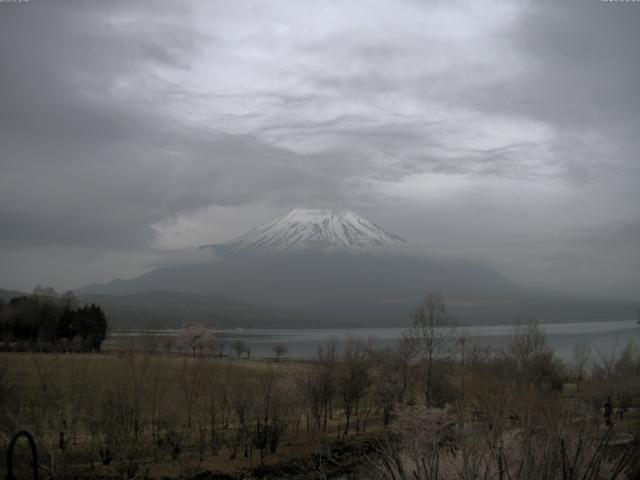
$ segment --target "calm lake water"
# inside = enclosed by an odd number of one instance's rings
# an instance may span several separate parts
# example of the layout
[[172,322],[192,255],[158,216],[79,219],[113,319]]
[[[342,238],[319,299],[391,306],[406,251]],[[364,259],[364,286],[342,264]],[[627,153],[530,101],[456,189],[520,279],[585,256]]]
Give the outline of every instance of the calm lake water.
[[[252,358],[273,357],[272,346],[282,344],[288,348],[287,358],[307,359],[315,357],[319,346],[333,340],[341,348],[347,338],[372,339],[377,347],[381,348],[393,346],[403,336],[404,328],[352,328],[348,329],[264,330],[225,330],[217,332],[219,337],[226,342],[225,354],[232,354],[232,343],[239,340],[250,346]],[[570,361],[575,346],[583,343],[590,346],[595,356],[603,355],[608,357],[620,352],[631,342],[640,343],[640,326],[632,319],[619,321],[552,324],[539,324],[546,335],[548,343],[560,358]],[[465,334],[469,341],[482,345],[490,345],[498,347],[505,345],[515,328],[509,325],[492,326],[460,327],[455,335]],[[137,334],[179,335],[175,330],[143,332]],[[132,333],[116,334],[112,336],[137,335]]]

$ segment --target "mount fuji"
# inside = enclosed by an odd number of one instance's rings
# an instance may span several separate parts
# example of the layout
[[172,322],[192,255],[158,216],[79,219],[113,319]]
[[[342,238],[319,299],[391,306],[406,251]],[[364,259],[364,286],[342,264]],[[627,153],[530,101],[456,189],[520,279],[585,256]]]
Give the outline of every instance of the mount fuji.
[[253,229],[231,241],[220,245],[205,245],[199,249],[210,249],[214,252],[223,256],[242,256],[272,254],[284,254],[296,251],[312,250],[330,252],[340,252],[358,254],[382,247],[390,247],[405,244],[405,240],[396,235],[386,231],[352,211],[346,210],[329,210],[297,208],[275,220]]
[[112,314],[112,323],[121,327],[170,327],[194,320],[220,328],[238,327],[267,328],[407,325],[409,316],[426,291],[439,291],[446,297],[449,312],[462,323],[511,323],[519,318],[535,318],[542,322],[597,320],[618,318],[631,307],[620,303],[523,287],[491,268],[476,262],[409,255],[403,247],[406,241],[351,211],[298,208],[223,244],[201,246],[201,262],[154,269],[136,278],[91,285],[76,291],[85,300],[98,302]]

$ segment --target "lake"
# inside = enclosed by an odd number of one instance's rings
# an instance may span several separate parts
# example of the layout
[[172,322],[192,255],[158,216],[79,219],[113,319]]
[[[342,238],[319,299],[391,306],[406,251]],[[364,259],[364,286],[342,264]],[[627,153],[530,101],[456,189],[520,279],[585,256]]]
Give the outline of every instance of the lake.
[[[239,340],[249,346],[252,358],[273,357],[273,346],[281,344],[288,348],[287,357],[298,359],[309,359],[315,356],[319,346],[333,340],[340,350],[347,338],[372,339],[377,347],[381,348],[393,346],[402,336],[405,328],[350,328],[344,329],[252,330],[225,330],[217,331],[218,336],[226,343],[225,354],[232,354],[232,343]],[[618,354],[631,342],[640,341],[640,326],[632,319],[619,321],[549,324],[540,324],[541,329],[545,332],[548,344],[553,348],[557,356],[570,362],[575,345],[584,344],[590,346],[595,357],[604,356],[608,358],[612,355]],[[467,326],[458,328],[456,335],[465,335],[469,341],[483,346],[488,345],[500,347],[507,343],[514,330],[513,325],[501,325],[497,326]],[[125,336],[146,335],[150,334],[176,336],[180,334],[177,330],[130,333],[114,333],[112,337]]]

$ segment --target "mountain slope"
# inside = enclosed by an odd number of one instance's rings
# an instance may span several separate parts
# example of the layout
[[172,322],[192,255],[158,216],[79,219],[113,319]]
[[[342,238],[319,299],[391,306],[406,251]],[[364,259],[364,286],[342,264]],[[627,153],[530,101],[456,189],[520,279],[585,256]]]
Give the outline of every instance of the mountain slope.
[[[160,268],[130,280],[116,280],[103,285],[92,285],[78,291],[84,295],[135,295],[144,292],[162,290],[209,297],[223,297],[245,305],[260,305],[264,312],[280,311],[269,321],[239,316],[237,326],[301,325],[308,326],[377,326],[406,325],[413,310],[427,291],[439,291],[445,296],[450,312],[462,323],[511,323],[519,319],[534,318],[541,322],[562,322],[630,318],[634,311],[628,302],[618,302],[538,291],[525,288],[484,265],[464,260],[449,260],[401,255],[392,247],[406,243],[402,239],[383,230],[355,213],[347,211],[296,209],[225,244],[200,247],[216,253],[209,262]],[[179,325],[190,315],[188,310],[173,311],[174,322]],[[220,319],[234,323],[231,317],[222,315]],[[281,315],[282,311],[297,312],[290,315]],[[130,316],[132,323],[139,320],[134,316]]]
[[[448,304],[448,309],[459,322],[470,324],[507,324],[532,318],[542,322],[601,321],[632,318],[638,306],[632,303],[544,292],[523,288],[490,269],[470,262],[396,256],[379,256],[336,254],[312,254],[307,252],[278,256],[227,259],[217,263],[177,266],[157,269],[132,280],[120,280],[81,291],[81,298],[99,298],[87,294],[127,295],[152,290],[172,290],[207,296],[215,294],[244,304],[261,305],[265,313],[263,320],[256,316],[250,319],[237,317],[234,325],[243,327],[268,326],[314,327],[406,326],[410,316],[423,294],[429,290],[442,292]],[[191,312],[186,309],[172,312],[175,327],[193,318]],[[274,309],[299,313],[276,317],[266,314]],[[139,325],[139,318],[131,314],[132,328]],[[161,303],[155,308],[161,313],[165,308]]]
[[[80,304],[94,303],[101,306],[106,315],[111,329],[149,328],[157,329],[180,327],[187,323],[196,323],[216,328],[276,328],[307,327],[319,324],[319,320],[300,311],[251,304],[232,300],[214,295],[201,295],[185,292],[166,290],[148,290],[135,293],[116,295],[100,293],[77,293],[76,298]],[[30,295],[24,292],[0,289],[0,299],[7,303],[11,298]],[[97,283],[88,288],[97,288]]]
[[22,292],[14,290],[10,290],[2,289],[0,287],[0,297],[3,301],[7,302],[12,298],[27,295],[29,294]]
[[390,246],[405,243],[403,239],[386,231],[355,213],[347,210],[340,211],[298,208],[270,222],[255,228],[235,239],[222,245],[210,245],[199,248],[210,249],[224,256],[239,256],[273,254],[283,254],[293,251],[308,250],[337,251],[353,253],[360,253],[370,247]]
[[406,324],[407,318],[426,290],[439,290],[449,299],[463,299],[472,303],[482,301],[490,303],[505,299],[514,299],[520,290],[518,286],[491,269],[470,262],[439,260],[400,256],[353,255],[345,253],[293,252],[286,255],[243,257],[232,257],[216,263],[176,266],[153,270],[133,280],[119,280],[103,285],[84,288],[80,293],[119,295],[155,290],[170,290],[194,293],[201,295],[216,295],[255,305],[292,309],[305,313],[304,317],[320,318],[325,324],[360,325]]
[[137,293],[121,295],[95,294],[78,294],[78,300],[82,303],[95,303],[101,306],[107,315],[111,328],[121,329],[134,328],[176,328],[188,323],[196,323],[216,328],[278,328],[296,326],[306,326],[314,320],[292,310],[259,306],[210,295],[199,295],[190,293],[165,290],[150,290]]

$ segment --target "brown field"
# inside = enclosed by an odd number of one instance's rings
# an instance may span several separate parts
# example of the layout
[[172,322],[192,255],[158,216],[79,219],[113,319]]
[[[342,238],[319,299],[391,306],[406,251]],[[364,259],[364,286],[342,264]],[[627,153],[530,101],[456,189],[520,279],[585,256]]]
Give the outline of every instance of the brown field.
[[[632,478],[640,471],[638,442],[640,393],[640,351],[631,345],[618,358],[591,358],[584,352],[576,352],[574,363],[565,364],[556,359],[535,324],[517,331],[507,348],[496,350],[476,347],[468,340],[455,340],[456,350],[430,356],[428,337],[415,337],[425,343],[401,343],[393,350],[377,351],[365,342],[350,340],[340,356],[329,345],[312,361],[227,359],[204,354],[160,353],[143,348],[125,348],[107,353],[0,353],[0,448],[4,451],[12,433],[23,428],[33,433],[38,443],[41,478],[118,478],[122,479],[263,478],[369,478],[378,480],[489,479],[536,480],[540,478],[606,480]],[[24,473],[27,462],[23,443],[17,457]],[[6,468],[4,454],[0,462],[0,473]],[[606,401],[611,405],[609,417],[603,408]]]
[[[145,423],[135,440],[141,444],[151,444],[164,433],[175,431],[181,436],[181,451],[177,458],[153,451],[156,447],[147,445],[144,452],[136,452],[138,459],[123,458],[123,463],[130,460],[146,470],[145,478],[179,477],[209,470],[234,474],[251,469],[261,464],[271,465],[295,459],[304,459],[325,450],[326,445],[343,438],[343,416],[338,408],[333,409],[325,431],[314,431],[307,426],[301,410],[292,404],[293,398],[285,398],[295,386],[296,379],[311,369],[309,362],[255,360],[189,356],[180,354],[147,354],[139,352],[112,352],[99,354],[0,353],[0,373],[4,387],[0,392],[6,400],[5,425],[0,434],[0,447],[3,451],[8,442],[9,424],[14,425],[14,430],[25,429],[35,434],[41,454],[41,463],[48,462],[53,470],[96,476],[128,478],[126,473],[115,472],[114,460],[107,467],[97,459],[88,462],[87,457],[96,454],[91,423],[109,422],[108,416],[101,415],[112,394],[121,395],[122,405],[114,408],[128,410],[123,421]],[[245,452],[232,440],[238,429],[238,419],[230,418],[220,427],[225,438],[212,451],[209,438],[202,438],[204,429],[212,427],[210,408],[217,408],[219,414],[232,417],[235,413],[230,396],[243,395],[249,399],[251,423],[258,413],[254,410],[264,406],[255,397],[262,386],[260,380],[271,376],[278,381],[271,386],[285,404],[276,406],[286,411],[285,425],[277,450],[261,457],[252,444]],[[370,411],[367,423],[368,431],[380,430],[380,421]],[[65,450],[59,449],[59,435],[64,430],[66,438]],[[359,439],[367,438],[364,432],[359,432]],[[5,466],[4,454],[0,460],[0,466]],[[156,418],[158,426],[150,426]],[[120,432],[126,437],[132,432]]]

